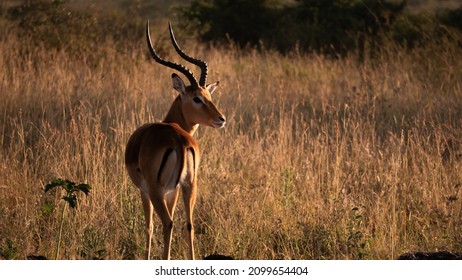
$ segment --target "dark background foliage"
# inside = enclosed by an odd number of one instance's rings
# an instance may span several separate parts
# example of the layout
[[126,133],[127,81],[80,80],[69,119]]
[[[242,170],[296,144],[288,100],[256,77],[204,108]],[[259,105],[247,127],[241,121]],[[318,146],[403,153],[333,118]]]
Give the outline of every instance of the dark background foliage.
[[198,34],[203,41],[225,41],[230,39],[240,46],[263,46],[267,48],[273,48],[284,53],[289,52],[295,49],[304,52],[316,52],[343,56],[352,51],[357,51],[362,58],[365,54],[367,48],[371,55],[378,51],[384,40],[390,40],[404,46],[411,48],[421,44],[425,44],[428,37],[446,37],[462,30],[462,8],[451,10],[444,10],[434,14],[424,13],[410,13],[405,10],[409,1],[377,0],[299,0],[283,5],[284,1],[264,0],[253,1],[247,0],[193,0],[189,6],[185,6],[179,9],[181,17],[187,19],[185,26],[190,28],[191,32],[199,30]]
[[87,1],[51,0],[37,0],[35,1],[13,1],[9,4],[0,4],[0,27],[5,29],[13,28],[25,42],[23,46],[26,51],[28,46],[42,46],[48,48],[64,49],[77,56],[81,52],[97,48],[99,43],[110,40],[122,49],[138,43],[143,36],[143,25],[146,18],[158,19],[167,17],[180,27],[180,32],[210,43],[225,43],[232,42],[241,48],[249,47],[261,49],[273,49],[285,54],[294,51],[306,53],[315,52],[340,58],[354,52],[361,60],[366,56],[372,57],[379,52],[387,41],[411,49],[424,44],[431,40],[450,40],[457,44],[461,45],[462,17],[462,6],[451,9],[445,8],[430,11],[426,10],[414,12],[415,1],[401,0],[222,0],[160,1],[114,1],[109,8],[101,4],[100,10],[82,8]]

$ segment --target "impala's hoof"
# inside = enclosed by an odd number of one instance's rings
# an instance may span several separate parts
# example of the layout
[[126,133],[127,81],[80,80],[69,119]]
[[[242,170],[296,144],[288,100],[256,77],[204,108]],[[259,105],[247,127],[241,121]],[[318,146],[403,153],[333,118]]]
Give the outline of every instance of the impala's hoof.
[[48,260],[47,257],[39,255],[28,255],[27,258],[27,260]]

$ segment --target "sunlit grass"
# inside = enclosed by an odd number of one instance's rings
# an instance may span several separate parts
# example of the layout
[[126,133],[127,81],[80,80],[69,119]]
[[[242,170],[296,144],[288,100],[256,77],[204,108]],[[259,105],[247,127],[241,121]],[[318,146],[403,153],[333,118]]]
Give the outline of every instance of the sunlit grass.
[[[392,259],[409,250],[438,250],[461,251],[462,232],[461,185],[462,55],[459,49],[450,45],[434,46],[410,52],[390,47],[377,60],[358,64],[355,58],[333,60],[315,55],[264,53],[221,48],[207,49],[200,45],[191,44],[184,47],[209,61],[209,81],[220,80],[221,87],[213,98],[228,119],[227,127],[219,130],[201,127],[196,134],[202,153],[198,185],[199,190],[195,213],[197,257],[219,252],[240,259]],[[13,257],[23,259],[30,255],[53,256],[61,220],[59,211],[45,211],[41,206],[47,203],[59,204],[60,194],[43,194],[44,185],[55,177],[91,184],[92,192],[82,200],[71,219],[64,219],[61,257],[67,259],[105,258],[109,259],[142,258],[144,247],[144,221],[139,193],[127,177],[123,161],[124,148],[130,134],[143,123],[162,120],[176,94],[171,88],[170,71],[146,59],[144,41],[140,39],[139,48],[120,52],[108,42],[92,53],[82,53],[81,59],[69,58],[64,51],[38,49],[25,56],[20,53],[19,41],[13,37],[0,42],[0,242],[0,251],[15,247],[18,252]],[[183,210],[178,210],[171,258],[186,258],[186,244],[182,240]],[[156,216],[153,257],[161,257],[161,224]],[[87,55],[94,59],[96,51],[98,63],[88,63]]]

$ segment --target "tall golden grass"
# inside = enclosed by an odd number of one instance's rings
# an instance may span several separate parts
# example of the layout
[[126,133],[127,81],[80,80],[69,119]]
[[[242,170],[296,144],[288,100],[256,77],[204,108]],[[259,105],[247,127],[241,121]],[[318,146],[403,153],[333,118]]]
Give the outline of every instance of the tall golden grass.
[[[196,135],[202,152],[198,199],[195,210],[196,256],[202,256],[217,252],[243,259],[393,259],[403,252],[417,250],[462,250],[462,162],[460,156],[462,133],[462,54],[460,48],[449,44],[436,44],[412,51],[389,46],[377,59],[360,64],[353,58],[333,60],[317,55],[294,54],[283,56],[269,51],[261,53],[233,48],[206,47],[191,42],[185,49],[209,62],[209,81],[220,80],[222,87],[213,97],[228,119],[227,127],[219,130],[201,127]],[[124,165],[124,149],[130,134],[143,123],[162,120],[175,96],[169,76],[171,71],[147,59],[144,39],[140,39],[139,48],[121,51],[108,42],[76,59],[63,52],[34,47],[30,53],[21,52],[21,40],[11,34],[0,42],[0,248],[4,257],[24,259],[29,255],[54,256],[60,222],[61,192],[44,194],[44,185],[57,177],[90,184],[93,188],[88,197],[80,196],[78,209],[66,211],[61,253],[63,259],[142,259],[144,246],[144,221],[139,193],[129,180]],[[172,258],[186,258],[186,243],[182,241],[183,212],[181,204],[176,214]],[[153,255],[159,257],[162,247],[160,222],[156,216]],[[55,204],[55,211],[48,211],[42,205]],[[165,57],[175,57],[173,51]]]

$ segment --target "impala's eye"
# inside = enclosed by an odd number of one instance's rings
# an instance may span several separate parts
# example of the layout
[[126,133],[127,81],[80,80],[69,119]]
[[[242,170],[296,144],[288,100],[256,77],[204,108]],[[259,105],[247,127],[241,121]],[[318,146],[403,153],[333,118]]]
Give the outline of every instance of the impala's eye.
[[197,96],[193,98],[193,101],[198,104],[202,103],[202,100],[198,97]]

